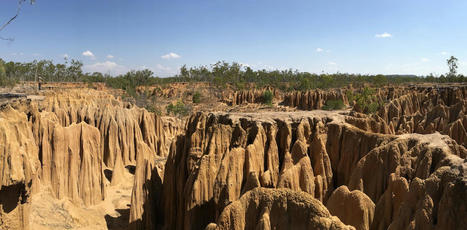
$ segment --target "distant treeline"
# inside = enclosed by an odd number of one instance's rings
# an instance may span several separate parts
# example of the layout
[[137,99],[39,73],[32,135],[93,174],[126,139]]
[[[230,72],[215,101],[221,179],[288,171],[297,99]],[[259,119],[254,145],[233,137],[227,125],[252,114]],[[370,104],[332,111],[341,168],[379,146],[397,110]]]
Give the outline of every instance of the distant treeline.
[[34,81],[38,78],[45,82],[104,82],[107,86],[127,90],[131,95],[137,86],[172,83],[177,82],[208,82],[222,88],[228,84],[237,89],[243,89],[251,85],[258,87],[268,86],[285,90],[306,90],[320,88],[329,88],[344,87],[351,84],[356,88],[367,83],[377,86],[392,84],[426,82],[466,82],[466,78],[462,75],[447,74],[436,77],[432,75],[426,76],[404,75],[367,75],[340,73],[328,74],[329,73],[315,74],[290,70],[254,70],[236,63],[219,62],[210,66],[190,67],[182,66],[178,75],[165,78],[156,77],[152,71],[148,70],[129,71],[125,74],[114,76],[97,72],[91,73],[84,73],[82,69],[82,62],[75,60],[67,61],[62,64],[55,64],[51,61],[45,60],[25,63],[13,62],[6,62],[0,59],[0,86],[13,85],[20,81]]

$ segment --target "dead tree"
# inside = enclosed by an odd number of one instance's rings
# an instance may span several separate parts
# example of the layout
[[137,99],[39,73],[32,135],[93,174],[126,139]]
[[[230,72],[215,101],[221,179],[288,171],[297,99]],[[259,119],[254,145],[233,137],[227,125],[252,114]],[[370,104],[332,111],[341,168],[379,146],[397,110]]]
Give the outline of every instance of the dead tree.
[[[23,3],[27,1],[25,0],[19,0],[17,9],[16,14],[3,24],[0,28],[0,32],[6,27],[14,21],[19,15],[21,11]],[[15,39],[11,38],[5,38],[1,36],[0,37],[1,40],[13,41]],[[29,0],[31,5],[32,4],[36,1],[34,0]]]

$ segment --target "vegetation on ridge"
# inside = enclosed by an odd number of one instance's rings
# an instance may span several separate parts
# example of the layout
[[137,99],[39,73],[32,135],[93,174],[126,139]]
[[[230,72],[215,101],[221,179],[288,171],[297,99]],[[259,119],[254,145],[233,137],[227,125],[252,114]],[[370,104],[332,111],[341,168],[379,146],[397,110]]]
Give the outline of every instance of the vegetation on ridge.
[[272,103],[274,96],[272,92],[268,90],[266,90],[263,94],[262,99],[264,104],[271,106],[272,106]]
[[338,73],[330,74],[326,73],[316,74],[291,70],[254,70],[249,67],[234,62],[230,64],[224,61],[218,62],[209,67],[203,66],[187,68],[185,65],[181,67],[180,74],[171,77],[163,78],[158,77],[150,70],[133,70],[115,77],[108,74],[103,74],[98,72],[90,73],[83,72],[83,63],[74,59],[70,61],[66,58],[64,63],[55,64],[51,61],[45,60],[22,63],[18,62],[6,62],[0,59],[0,86],[13,85],[20,81],[35,81],[39,78],[46,82],[103,82],[109,87],[126,90],[127,94],[134,97],[138,86],[173,83],[174,82],[208,82],[219,88],[224,88],[228,85],[239,91],[250,86],[261,88],[268,86],[286,91],[298,90],[303,91],[320,88],[321,89],[345,87],[349,85],[356,87],[362,87],[369,84],[378,87],[391,84],[426,82],[466,82],[466,77],[457,73],[457,60],[454,56],[448,60],[449,73],[438,77],[432,75],[426,76],[402,75],[369,75]]
[[326,101],[326,104],[321,108],[324,110],[339,110],[344,108],[345,106],[342,100],[340,99],[336,99],[338,100],[330,100]]

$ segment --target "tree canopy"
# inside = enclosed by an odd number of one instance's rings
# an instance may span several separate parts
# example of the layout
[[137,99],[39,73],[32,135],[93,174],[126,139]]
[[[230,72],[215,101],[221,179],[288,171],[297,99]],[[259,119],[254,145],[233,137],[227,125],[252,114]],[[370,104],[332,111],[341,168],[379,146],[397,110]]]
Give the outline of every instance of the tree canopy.
[[426,76],[404,75],[369,75],[338,73],[331,74],[327,73],[317,74],[306,72],[300,72],[296,70],[255,70],[237,63],[229,63],[221,61],[209,66],[190,67],[182,66],[179,74],[165,78],[158,77],[150,70],[132,70],[124,74],[113,76],[97,72],[91,73],[85,73],[82,68],[84,63],[74,59],[65,59],[64,63],[55,64],[49,60],[37,60],[30,62],[7,62],[0,59],[0,76],[8,82],[29,81],[34,81],[36,76],[47,82],[104,82],[110,87],[131,90],[138,86],[170,83],[175,82],[208,82],[220,88],[229,86],[239,90],[254,86],[258,88],[269,87],[277,88],[285,91],[292,90],[298,90],[302,91],[319,88],[323,89],[345,87],[351,84],[355,87],[363,87],[366,83],[378,87],[390,84],[425,82],[465,82],[465,76],[456,74],[436,77],[432,75]]

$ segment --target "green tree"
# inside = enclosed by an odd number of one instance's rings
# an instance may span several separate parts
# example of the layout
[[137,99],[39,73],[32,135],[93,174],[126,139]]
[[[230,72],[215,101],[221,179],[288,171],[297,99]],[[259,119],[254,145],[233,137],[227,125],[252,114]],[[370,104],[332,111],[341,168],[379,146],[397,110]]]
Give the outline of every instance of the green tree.
[[83,63],[77,60],[72,59],[71,62],[71,64],[66,70],[67,77],[66,77],[69,82],[70,80],[75,82],[79,80],[81,78],[82,74],[82,69]]
[[15,85],[15,81],[7,78],[6,72],[5,63],[1,58],[0,61],[0,85],[1,87],[8,86],[13,86]]
[[263,94],[263,103],[267,105],[271,105],[270,106],[272,105],[272,101],[274,96],[272,92],[268,90],[266,90]]
[[147,85],[148,85],[150,81],[149,80],[153,77],[153,73],[151,70],[145,69],[143,70],[137,71],[134,73],[135,83],[136,86]]
[[180,69],[180,74],[182,78],[189,79],[190,73],[187,68],[186,65],[183,65]]
[[304,77],[299,80],[301,81],[298,81],[298,84],[297,89],[301,90],[302,91],[306,91],[311,89],[312,88],[312,84],[310,78],[306,77]]
[[6,71],[4,65],[5,65],[4,61],[0,59],[0,81],[4,79],[5,77],[6,79]]
[[380,87],[386,84],[387,84],[388,80],[387,79],[384,75],[380,74],[377,75],[373,77],[373,82],[375,86]]

